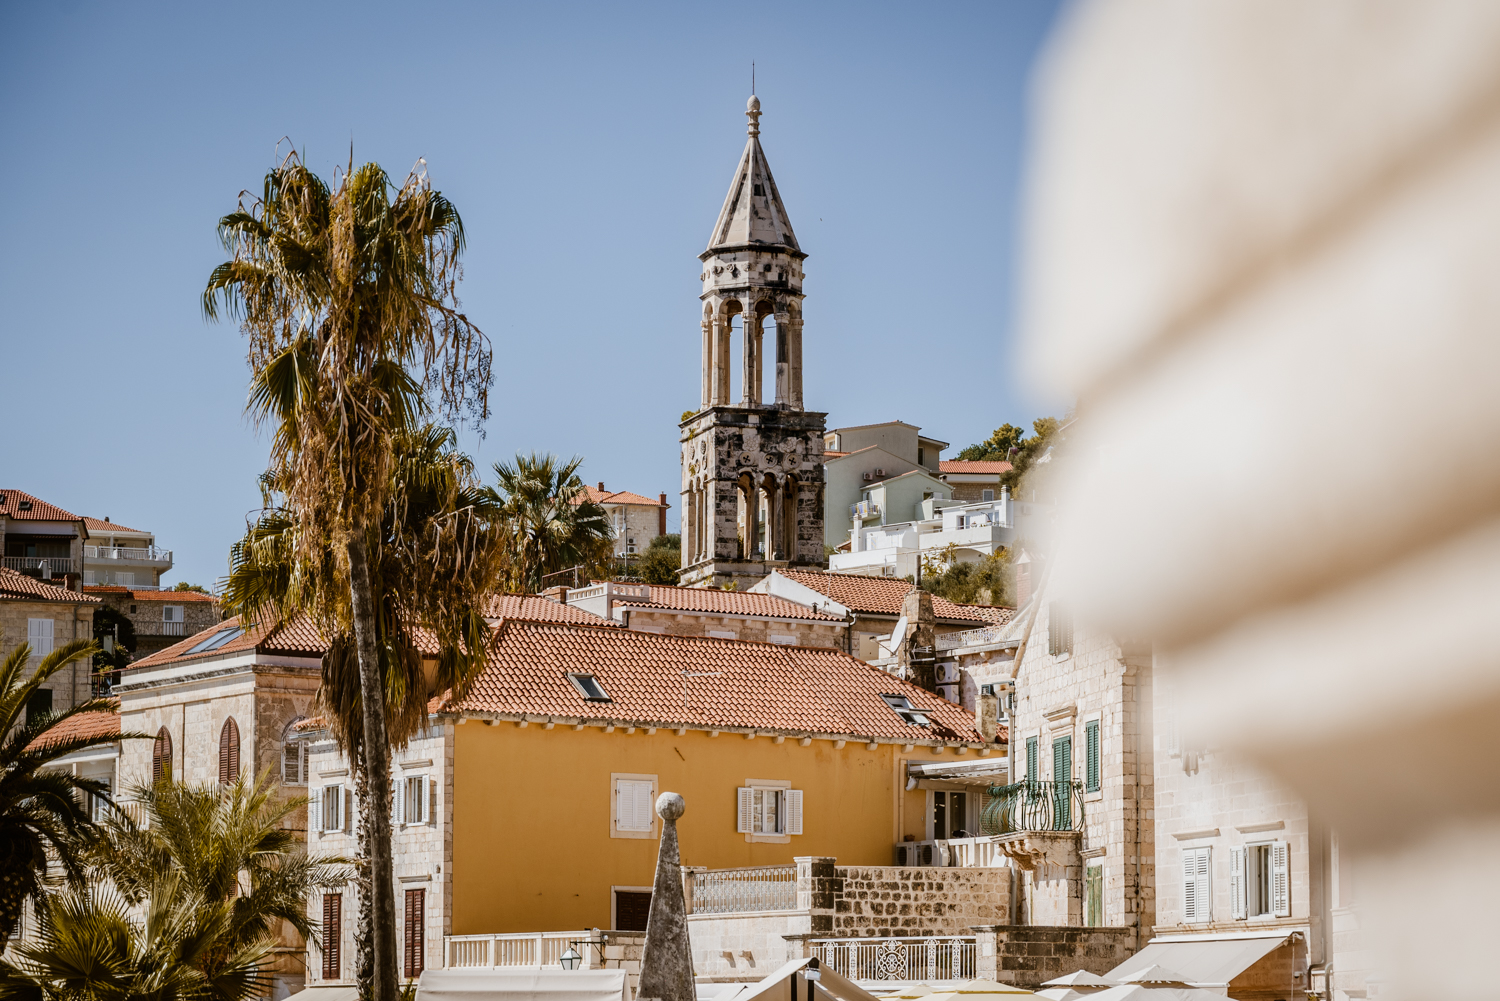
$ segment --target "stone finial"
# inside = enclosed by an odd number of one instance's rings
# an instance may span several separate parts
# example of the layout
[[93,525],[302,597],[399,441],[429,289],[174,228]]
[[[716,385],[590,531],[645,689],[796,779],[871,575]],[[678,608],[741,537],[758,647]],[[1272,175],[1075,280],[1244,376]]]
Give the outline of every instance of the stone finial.
[[759,135],[760,102],[757,96],[752,94],[747,103],[747,108],[746,115],[750,120],[747,131],[750,136],[754,137]]
[[637,999],[658,999],[662,1001],[696,1001],[696,991],[687,924],[676,823],[686,810],[683,796],[674,792],[663,792],[654,805],[662,823],[658,860],[648,917],[640,980],[636,995]]

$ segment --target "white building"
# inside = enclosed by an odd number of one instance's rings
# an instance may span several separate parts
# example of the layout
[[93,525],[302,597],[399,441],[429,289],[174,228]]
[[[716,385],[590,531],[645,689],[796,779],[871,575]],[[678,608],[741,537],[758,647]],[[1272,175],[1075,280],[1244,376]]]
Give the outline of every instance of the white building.
[[944,565],[957,562],[977,562],[1010,545],[1021,534],[1020,527],[1041,505],[1014,501],[1003,486],[998,498],[968,503],[953,500],[940,480],[916,506],[915,518],[895,522],[886,516],[896,509],[890,499],[900,495],[910,474],[889,482],[871,484],[851,513],[850,551],[833,554],[830,559],[831,571],[906,578],[920,573],[923,560]]
[[829,547],[839,548],[849,541],[849,518],[855,506],[870,499],[863,495],[872,483],[889,483],[913,472],[920,473],[921,480],[909,482],[887,498],[886,505],[895,504],[890,521],[915,516],[915,505],[925,496],[952,497],[951,490],[940,481],[940,453],[949,443],[921,435],[918,427],[898,421],[884,423],[833,429],[824,434],[825,507],[824,518],[825,541]]

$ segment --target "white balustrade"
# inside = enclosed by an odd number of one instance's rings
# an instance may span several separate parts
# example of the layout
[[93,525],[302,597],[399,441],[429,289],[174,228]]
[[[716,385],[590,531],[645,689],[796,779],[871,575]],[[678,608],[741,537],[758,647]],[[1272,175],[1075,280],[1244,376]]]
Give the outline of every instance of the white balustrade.
[[813,953],[822,965],[852,980],[863,982],[880,981],[935,982],[972,980],[976,975],[976,937],[929,937],[914,938],[816,939],[810,943]]
[[796,909],[797,903],[797,872],[795,866],[782,866],[700,871],[693,873],[692,912],[696,914],[722,914]]
[[560,959],[572,943],[589,941],[591,933],[586,931],[445,936],[445,967],[450,968],[476,968],[481,969],[502,968],[561,969]]

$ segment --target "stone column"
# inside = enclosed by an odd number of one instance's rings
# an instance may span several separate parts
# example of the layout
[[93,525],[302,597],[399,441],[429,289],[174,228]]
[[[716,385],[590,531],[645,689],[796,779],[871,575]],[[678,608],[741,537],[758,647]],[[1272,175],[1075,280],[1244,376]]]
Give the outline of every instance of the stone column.
[[731,361],[730,357],[731,339],[730,321],[716,308],[712,321],[714,372],[712,390],[712,405],[728,405],[731,399],[730,390]]
[[770,497],[770,530],[768,533],[767,558],[780,560],[787,558],[785,551],[785,523],[784,486],[778,479],[774,484],[774,491]]
[[686,810],[683,798],[678,793],[664,792],[656,801],[656,811],[663,822],[657,864],[642,960],[640,985],[636,994],[637,999],[659,999],[663,1001],[697,1001],[690,946],[676,823]]
[[716,364],[714,323],[705,318],[702,322],[702,365],[700,401],[700,410],[708,408],[712,403]]
[[788,332],[788,386],[789,404],[793,410],[804,410],[803,399],[802,320],[799,312],[795,315],[789,315]]
[[776,339],[775,402],[778,406],[792,406],[790,350],[790,320],[786,312],[777,312],[775,316]]
[[810,912],[811,920],[809,928],[813,937],[831,937],[837,902],[842,890],[842,880],[837,877],[836,857],[824,856],[794,857],[797,873],[797,909]]
[[754,321],[749,302],[743,304],[741,313],[742,325],[742,374],[741,405],[747,407],[755,406],[754,374],[756,366],[756,340],[753,329]]

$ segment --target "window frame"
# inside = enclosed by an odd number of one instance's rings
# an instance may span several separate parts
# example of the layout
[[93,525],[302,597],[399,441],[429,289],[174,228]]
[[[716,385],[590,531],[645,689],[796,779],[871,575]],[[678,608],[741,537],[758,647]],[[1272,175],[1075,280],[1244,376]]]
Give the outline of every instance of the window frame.
[[[1213,871],[1213,855],[1212,846],[1195,846],[1181,849],[1183,867],[1183,904],[1182,923],[1187,924],[1201,924],[1210,923],[1212,919],[1213,903],[1212,875]],[[1193,906],[1189,909],[1187,887],[1190,882],[1193,886]],[[1189,860],[1192,860],[1193,877],[1188,876]],[[1197,861],[1201,856],[1205,862],[1200,866]]]
[[[602,685],[597,676],[589,672],[568,672],[566,676],[571,684],[586,702],[611,703],[612,699]],[[596,696],[589,688],[590,683],[598,692]]]
[[[294,727],[306,717],[298,716],[289,722],[283,729],[280,760],[281,766],[281,781],[284,786],[309,786],[308,760],[310,739],[296,733]],[[298,763],[298,779],[288,782],[286,767],[287,750],[295,745]]]
[[[805,830],[804,821],[804,790],[793,789],[790,780],[747,779],[736,791],[736,832],[743,834],[748,843],[768,843],[789,844],[792,836],[801,836]],[[757,831],[756,793],[761,793],[761,809],[758,817],[763,824],[765,796],[768,792],[776,796],[776,818],[777,830],[773,832]],[[747,807],[749,820],[746,824]]]
[[[346,805],[347,794],[343,783],[322,785],[319,796],[319,832],[323,834],[343,833],[346,826]],[[334,826],[330,826],[330,796],[331,792],[333,796],[332,804],[335,820]]]
[[1084,927],[1106,927],[1104,864],[1103,858],[1085,859],[1083,921]]
[[[610,773],[610,838],[652,840],[658,837],[658,820],[654,807],[660,789],[658,776],[654,774],[636,773]],[[638,783],[650,785],[649,802],[649,826],[643,830],[622,828],[620,813],[622,783]]]
[[55,647],[55,620],[51,618],[37,618],[27,617],[27,641],[31,648],[31,658],[39,660],[54,652]]
[[1049,655],[1055,657],[1071,656],[1074,649],[1074,627],[1071,611],[1065,603],[1060,600],[1053,600],[1048,603],[1048,647]]
[[[426,826],[433,823],[432,814],[433,783],[431,775],[426,773],[398,775],[397,780],[400,784],[399,823],[401,827],[418,826]],[[414,819],[411,807],[414,803],[420,807]]]

